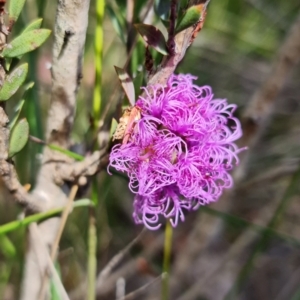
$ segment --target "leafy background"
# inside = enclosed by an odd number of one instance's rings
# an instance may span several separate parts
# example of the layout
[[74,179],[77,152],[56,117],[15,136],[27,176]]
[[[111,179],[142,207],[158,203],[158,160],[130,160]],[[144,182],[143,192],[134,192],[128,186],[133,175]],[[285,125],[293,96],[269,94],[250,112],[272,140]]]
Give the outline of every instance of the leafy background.
[[[254,148],[249,149],[250,159],[247,166],[245,178],[236,186],[234,194],[207,208],[188,214],[185,222],[178,225],[174,232],[171,262],[171,299],[255,299],[300,300],[300,258],[299,254],[300,238],[300,177],[299,173],[300,151],[300,73],[298,64],[292,71],[276,100],[271,116]],[[300,10],[299,1],[265,0],[212,0],[209,6],[207,19],[204,28],[195,41],[177,71],[196,75],[198,84],[212,86],[216,98],[227,98],[229,102],[239,104],[237,115],[241,115],[254,94],[263,84],[270,72],[277,54]],[[115,175],[109,177],[104,170],[97,176],[98,194],[98,204],[96,210],[98,244],[97,249],[97,271],[101,270],[113,256],[137,236],[143,227],[134,225],[131,215],[133,196],[128,190],[126,178]],[[114,299],[116,281],[122,277],[126,279],[126,291],[130,292],[149,282],[161,274],[163,257],[163,229],[153,232],[147,231],[140,240],[113,270],[105,285],[97,290],[99,299]],[[72,299],[84,299],[86,289],[88,208],[75,208],[70,216],[61,241],[58,263],[63,282]],[[108,120],[121,98],[121,93],[113,66],[123,66],[127,56],[124,20],[126,12],[126,1],[107,1],[104,22],[104,42],[102,83],[103,107],[110,103]],[[21,60],[30,64],[27,80],[35,82],[21,115],[28,118],[31,134],[42,139],[50,99],[51,79],[49,68],[51,61],[51,37],[40,49],[24,56]],[[74,150],[80,153],[91,147],[90,116],[92,107],[95,72],[94,67],[95,18],[96,3],[92,1],[86,47],[83,74],[73,134]],[[0,298],[9,300],[19,298],[26,243],[26,228],[22,227],[0,237]],[[52,1],[32,1],[27,1],[12,35],[16,34],[35,18],[43,17],[43,28],[53,29],[56,4]],[[40,159],[41,145],[30,142],[15,159],[21,182],[33,184]],[[0,223],[4,224],[17,219],[21,211],[1,186],[0,207]],[[138,75],[139,65],[143,65],[144,55],[143,43],[139,39],[131,61],[131,70]],[[160,295],[160,283],[155,283],[134,299],[158,299]],[[147,1],[137,1],[134,22],[140,22],[140,16],[147,5]],[[10,115],[21,97],[19,92],[8,105]],[[78,199],[90,195],[90,188],[79,191]],[[152,20],[157,26],[163,27],[153,12]],[[200,290],[192,295],[195,285]]]

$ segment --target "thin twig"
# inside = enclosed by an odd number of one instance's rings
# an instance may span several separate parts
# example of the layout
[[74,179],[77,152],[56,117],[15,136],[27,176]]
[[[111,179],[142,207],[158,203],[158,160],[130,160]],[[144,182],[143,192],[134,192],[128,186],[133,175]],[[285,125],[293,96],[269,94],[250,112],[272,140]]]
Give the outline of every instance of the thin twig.
[[[63,211],[62,216],[60,220],[60,224],[54,241],[52,245],[50,256],[51,260],[53,261],[55,260],[57,251],[62,234],[69,214],[71,210],[75,197],[78,190],[78,185],[73,185],[70,192],[68,199],[68,201]],[[47,272],[45,272],[43,278],[42,284],[41,287],[42,287],[40,292],[39,299],[43,300],[45,297],[48,279]]]
[[78,190],[78,184],[77,186],[76,184],[72,186],[68,199],[68,201],[62,214],[62,216],[60,222],[59,230],[58,231],[55,239],[52,245],[50,257],[54,262],[56,255],[59,244],[64,228],[66,224],[67,219],[71,210],[76,194]]
[[[67,293],[64,287],[56,270],[52,260],[49,254],[46,246],[43,242],[43,238],[40,233],[40,231],[36,223],[33,223],[29,228],[30,234],[34,237],[36,241],[35,246],[36,246],[35,251],[38,258],[41,254],[40,251],[42,251],[42,255],[46,257],[47,262],[48,266],[45,271],[49,270],[54,282],[55,286],[59,288],[60,295],[62,300],[69,300],[68,294]],[[42,298],[38,298],[42,300],[46,298],[44,297]]]
[[134,239],[123,249],[119,252],[111,259],[100,273],[98,276],[97,285],[97,286],[101,286],[104,282],[105,280],[111,272],[113,268],[117,265],[130,250],[141,238],[144,234],[146,230],[145,231],[145,227],[138,236]]
[[289,277],[286,283],[278,294],[274,300],[281,300],[292,299],[291,297],[293,292],[297,291],[298,287],[299,289],[300,273],[300,268],[298,267]]
[[122,300],[127,300],[138,299],[138,295],[139,296],[150,286],[157,283],[161,280],[166,276],[166,273],[162,273],[161,275],[157,277],[153,280],[143,286],[128,294],[123,297]]

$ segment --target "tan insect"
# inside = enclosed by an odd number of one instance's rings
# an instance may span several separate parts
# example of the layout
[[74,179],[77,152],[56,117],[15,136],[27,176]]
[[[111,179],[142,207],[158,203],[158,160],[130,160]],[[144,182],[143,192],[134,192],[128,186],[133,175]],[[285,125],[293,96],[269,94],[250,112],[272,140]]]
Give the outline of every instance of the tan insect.
[[123,113],[123,114],[119,120],[119,122],[115,132],[113,135],[112,140],[122,140],[122,144],[126,144],[130,138],[131,135],[137,121],[141,119],[141,115],[140,108],[133,106],[133,107],[125,109]]

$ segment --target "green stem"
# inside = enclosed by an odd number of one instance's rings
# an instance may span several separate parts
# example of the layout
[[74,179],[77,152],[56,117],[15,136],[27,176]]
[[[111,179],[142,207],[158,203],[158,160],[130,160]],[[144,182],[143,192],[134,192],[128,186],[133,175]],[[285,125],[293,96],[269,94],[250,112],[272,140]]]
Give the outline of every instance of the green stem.
[[172,240],[173,230],[170,221],[168,221],[166,225],[165,231],[164,250],[163,270],[162,291],[162,300],[168,300],[169,298],[169,278],[170,264],[171,256],[172,244]]
[[102,68],[102,64],[103,42],[103,17],[104,13],[105,1],[103,0],[96,0],[96,19],[95,42],[95,68],[96,74],[95,79],[95,83],[93,99],[93,107],[94,119],[96,123],[96,129],[98,121],[100,118],[101,105],[102,103],[101,94],[102,88],[101,90]]
[[[95,44],[95,74],[96,72],[95,81],[93,99],[93,111],[95,134],[97,134],[98,124],[100,117],[102,101],[101,93],[102,93],[101,83],[102,75],[102,65],[103,43],[103,21],[105,2],[104,0],[96,0],[96,17]],[[96,277],[97,265],[97,258],[96,254],[97,250],[97,233],[95,213],[95,209],[89,209],[88,247],[88,300],[95,300],[96,295],[95,292]],[[94,177],[92,187],[92,202],[96,205],[98,201],[98,196],[97,181]]]

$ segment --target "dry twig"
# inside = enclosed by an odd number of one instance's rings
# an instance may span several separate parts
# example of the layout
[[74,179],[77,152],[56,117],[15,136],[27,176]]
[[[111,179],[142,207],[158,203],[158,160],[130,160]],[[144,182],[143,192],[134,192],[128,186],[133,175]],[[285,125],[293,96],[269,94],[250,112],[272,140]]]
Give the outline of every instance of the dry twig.
[[141,238],[144,235],[145,231],[145,227],[140,234],[127,245],[127,246],[114,256],[102,270],[98,276],[97,281],[97,286],[100,287],[104,284],[105,280],[111,272],[113,268],[117,265],[130,250]]

